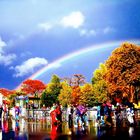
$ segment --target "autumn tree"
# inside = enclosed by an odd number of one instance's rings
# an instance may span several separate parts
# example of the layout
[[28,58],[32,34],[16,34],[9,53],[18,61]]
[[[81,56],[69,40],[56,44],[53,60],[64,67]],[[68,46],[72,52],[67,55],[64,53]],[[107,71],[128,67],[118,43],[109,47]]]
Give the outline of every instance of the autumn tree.
[[81,74],[74,74],[71,80],[71,84],[74,86],[79,86],[84,84],[85,82],[85,77]]
[[72,93],[71,95],[72,90],[71,86],[65,81],[64,80],[61,84],[62,90],[61,88],[60,93],[58,97],[59,102],[64,106],[66,106],[72,103],[72,99],[71,101],[72,97]]
[[107,67],[107,71],[104,78],[107,82],[109,88],[109,92],[111,96],[122,98],[126,98],[131,102],[136,101],[138,96],[140,93],[140,47],[134,44],[128,43],[123,43],[122,45],[114,50],[111,55],[106,62],[105,65]]
[[16,91],[7,89],[5,88],[0,88],[0,93],[4,96],[10,101],[10,105],[9,106],[11,107],[15,105],[15,98],[17,95],[16,96]]
[[94,96],[93,94],[94,98],[94,102],[97,103],[102,103],[107,100],[108,100],[108,90],[106,82],[103,78],[106,72],[106,67],[102,62],[99,66],[99,68],[94,71],[92,81]]
[[0,88],[0,92],[3,96],[7,97],[12,94],[13,94],[13,91],[5,88]]
[[79,86],[84,84],[85,82],[85,77],[81,74],[75,74],[73,75],[71,76],[73,77],[66,77],[60,79],[64,81],[65,81],[71,86]]
[[43,82],[39,80],[34,80],[28,79],[24,81],[21,85],[21,91],[25,93],[26,94],[31,94],[35,96],[36,97],[38,97],[39,94],[42,93],[42,92],[45,88],[46,87],[44,83]]
[[79,104],[80,102],[81,89],[80,86],[72,86],[72,91],[71,95],[72,93],[72,99],[71,97],[72,104]]
[[93,88],[92,84],[87,83],[82,86],[81,87],[81,93],[79,99],[80,104],[85,104],[89,106],[93,106],[95,102],[94,94],[93,89]]

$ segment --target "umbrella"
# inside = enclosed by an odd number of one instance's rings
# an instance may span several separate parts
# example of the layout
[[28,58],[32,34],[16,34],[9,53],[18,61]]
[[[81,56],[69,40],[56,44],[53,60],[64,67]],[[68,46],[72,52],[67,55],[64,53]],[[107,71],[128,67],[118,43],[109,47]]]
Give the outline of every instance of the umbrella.
[[77,107],[82,115],[84,113],[86,112],[86,108],[82,105],[80,105]]

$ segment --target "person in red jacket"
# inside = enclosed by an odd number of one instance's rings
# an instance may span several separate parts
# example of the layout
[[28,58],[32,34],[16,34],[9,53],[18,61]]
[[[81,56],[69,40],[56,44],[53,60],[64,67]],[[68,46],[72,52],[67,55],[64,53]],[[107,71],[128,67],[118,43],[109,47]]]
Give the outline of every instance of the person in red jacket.
[[54,103],[50,111],[50,113],[52,125],[57,125],[58,121],[56,117],[56,105]]
[[56,112],[56,117],[59,122],[62,122],[62,112],[60,104],[58,103],[55,110]]

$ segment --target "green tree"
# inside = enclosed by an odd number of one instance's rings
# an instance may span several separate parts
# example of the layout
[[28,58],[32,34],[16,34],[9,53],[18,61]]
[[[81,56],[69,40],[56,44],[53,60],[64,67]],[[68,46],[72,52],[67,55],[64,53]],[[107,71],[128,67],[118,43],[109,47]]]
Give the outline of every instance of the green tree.
[[53,75],[51,79],[51,83],[55,83],[60,84],[60,79],[57,75]]
[[49,106],[47,98],[46,92],[43,92],[40,99],[41,99],[41,105],[42,107],[45,103],[45,106]]
[[52,104],[57,102],[58,100],[58,95],[60,94],[61,86],[60,79],[57,75],[53,75],[51,79],[50,83],[48,83],[46,88],[43,94],[42,98],[44,100],[43,98],[45,98],[45,103],[46,102],[45,104],[48,106],[52,106]]

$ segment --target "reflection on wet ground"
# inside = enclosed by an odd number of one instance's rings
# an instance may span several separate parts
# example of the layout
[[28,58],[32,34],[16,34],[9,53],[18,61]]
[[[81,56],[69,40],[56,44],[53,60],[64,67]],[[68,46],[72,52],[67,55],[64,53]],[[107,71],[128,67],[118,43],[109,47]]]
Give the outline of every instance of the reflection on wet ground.
[[140,135],[140,126],[130,127],[125,127],[115,128],[117,127],[109,128],[99,128],[94,126],[93,122],[90,122],[88,127],[80,127],[76,128],[72,126],[69,126],[67,122],[65,122],[57,126],[53,126],[49,123],[51,122],[24,122],[26,121],[15,122],[13,119],[11,122],[6,120],[2,122],[1,123],[0,139],[5,140],[94,140],[98,139],[102,140],[107,139],[107,140],[118,139],[118,140],[125,139],[123,140],[129,139],[133,140],[138,139],[138,138]]

